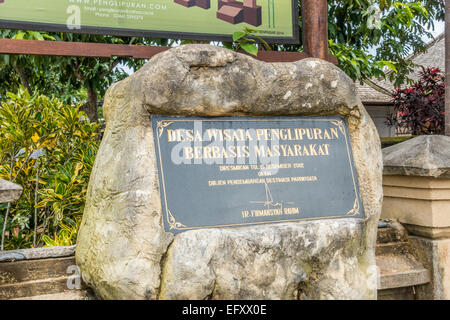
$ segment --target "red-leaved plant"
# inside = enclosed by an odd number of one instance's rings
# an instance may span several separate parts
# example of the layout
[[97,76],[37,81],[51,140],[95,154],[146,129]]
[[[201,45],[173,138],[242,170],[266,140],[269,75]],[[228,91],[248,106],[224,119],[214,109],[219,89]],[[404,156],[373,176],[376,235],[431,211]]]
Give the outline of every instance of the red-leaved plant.
[[445,106],[444,102],[445,92],[445,85],[444,76],[439,68],[422,68],[419,80],[411,87],[403,89],[398,88],[394,90],[393,95],[394,111],[386,117],[388,125],[395,126],[399,129],[405,130],[414,135],[444,134]]

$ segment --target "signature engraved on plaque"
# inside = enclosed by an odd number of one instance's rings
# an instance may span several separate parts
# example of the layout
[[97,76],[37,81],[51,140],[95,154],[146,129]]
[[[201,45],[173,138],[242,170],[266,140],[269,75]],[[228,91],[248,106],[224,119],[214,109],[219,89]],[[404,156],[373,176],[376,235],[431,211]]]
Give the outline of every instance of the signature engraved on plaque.
[[[268,209],[276,207],[282,208],[283,204],[283,201],[282,201],[275,203],[274,202],[270,189],[267,183],[268,182],[265,182],[266,200],[264,201],[250,201],[250,203],[260,203],[264,204],[267,208]],[[294,204],[294,202],[286,202],[289,204]]]

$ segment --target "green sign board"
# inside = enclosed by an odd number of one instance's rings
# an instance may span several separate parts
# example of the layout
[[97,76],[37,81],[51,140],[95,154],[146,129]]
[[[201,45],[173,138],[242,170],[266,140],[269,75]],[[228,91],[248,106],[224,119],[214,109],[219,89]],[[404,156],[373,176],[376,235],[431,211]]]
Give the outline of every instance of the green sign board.
[[233,33],[247,27],[257,30],[257,35],[273,43],[298,43],[298,9],[296,0],[142,0],[0,0],[0,28],[43,30],[47,31],[101,34],[108,34],[120,36],[140,36],[182,39],[215,40],[230,40]]

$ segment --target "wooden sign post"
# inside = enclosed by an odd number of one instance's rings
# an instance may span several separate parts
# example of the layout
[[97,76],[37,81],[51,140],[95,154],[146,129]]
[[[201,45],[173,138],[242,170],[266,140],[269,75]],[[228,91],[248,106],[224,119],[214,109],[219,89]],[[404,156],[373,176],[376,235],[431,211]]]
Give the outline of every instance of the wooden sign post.
[[327,60],[329,56],[328,47],[328,15],[327,0],[302,0],[302,28],[304,52],[311,57]]

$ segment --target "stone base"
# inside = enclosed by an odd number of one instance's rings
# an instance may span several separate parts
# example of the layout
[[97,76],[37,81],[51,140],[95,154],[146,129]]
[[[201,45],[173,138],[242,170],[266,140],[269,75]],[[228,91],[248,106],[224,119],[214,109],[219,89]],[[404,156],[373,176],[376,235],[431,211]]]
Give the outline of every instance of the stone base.
[[407,229],[410,234],[419,236],[424,237],[430,239],[449,239],[450,237],[450,227],[431,227],[421,226],[409,224],[404,224],[405,228]]
[[[171,244],[165,259],[165,265],[161,278],[162,283],[159,299],[181,300],[196,299],[242,300],[249,299],[263,300],[314,299],[373,299],[376,292],[376,272],[367,281],[365,274],[377,270],[370,268],[370,259],[357,249],[363,226],[362,222],[343,220],[337,221],[326,221],[306,223],[282,223],[269,226],[249,227],[220,230],[216,229],[192,231],[179,234]],[[340,241],[328,240],[330,234]]]
[[75,246],[68,246],[66,247],[54,247],[25,249],[6,251],[0,251],[0,300],[7,300],[11,299],[18,300],[41,300],[50,299],[55,300],[63,299],[65,300],[92,299],[93,295],[80,280],[77,272],[74,254],[75,254]]
[[420,299],[450,299],[450,238],[450,171],[450,137],[435,135],[419,136],[387,148],[383,149],[383,156],[384,168],[383,183],[384,199],[381,217],[385,219],[397,219],[404,224],[408,231],[415,236],[410,237],[411,246],[420,262],[431,272],[432,282],[419,288],[417,296]]
[[450,239],[440,240],[433,240],[416,236],[411,236],[410,241],[415,254],[424,267],[431,271],[431,283],[421,286],[417,288],[417,298],[423,300],[433,299],[434,300],[446,300],[450,299]]
[[397,219],[403,224],[437,228],[445,228],[450,227],[450,216],[447,209],[450,208],[450,179],[438,179],[431,177],[397,176],[389,176],[383,175],[383,188],[384,194],[383,207],[381,217],[383,219]]

